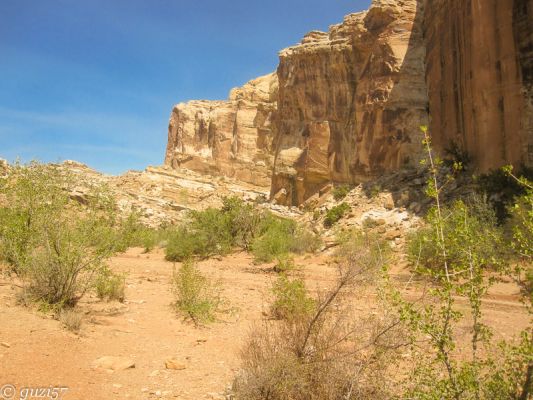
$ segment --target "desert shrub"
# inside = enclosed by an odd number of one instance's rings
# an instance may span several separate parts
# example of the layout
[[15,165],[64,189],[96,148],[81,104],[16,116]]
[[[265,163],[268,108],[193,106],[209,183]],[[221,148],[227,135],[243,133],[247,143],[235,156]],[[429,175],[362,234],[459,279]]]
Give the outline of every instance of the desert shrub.
[[194,256],[205,258],[217,254],[226,254],[231,250],[233,242],[229,218],[222,211],[212,208],[202,211],[195,211],[191,212],[186,223],[179,226],[169,233],[166,249],[166,259],[170,261],[181,261]]
[[280,256],[288,254],[291,250],[293,242],[296,225],[294,221],[269,216],[262,221],[258,230],[258,234],[251,243],[251,250],[257,262],[270,262]]
[[[508,168],[494,170],[482,175],[478,176],[476,180],[477,187],[477,191],[486,196],[494,209],[499,223],[503,222],[510,217],[509,208],[515,204],[517,198],[526,195],[527,189],[520,181],[509,174],[510,170]],[[533,168],[522,167],[517,175],[522,177],[527,180],[533,180]]]
[[33,162],[27,165],[16,164],[12,167],[8,176],[2,180],[1,189],[5,204],[0,213],[0,237],[2,256],[23,281],[27,299],[31,298],[46,308],[61,308],[65,306],[73,306],[93,284],[94,278],[104,265],[104,260],[116,251],[115,242],[116,237],[114,201],[106,187],[96,186],[91,187],[87,202],[81,204],[70,199],[69,194],[74,185],[75,179],[71,174],[54,165],[45,165]]
[[228,216],[229,220],[231,234],[234,245],[238,246],[245,249],[249,248],[259,228],[261,221],[266,217],[266,213],[260,211],[252,204],[246,204],[243,200],[236,197],[228,197],[223,199],[223,203],[222,212]]
[[[452,274],[468,267],[465,263],[472,257],[483,268],[502,266],[505,253],[505,247],[502,230],[498,226],[493,210],[483,200],[473,199],[469,202],[457,201],[450,206],[440,209],[432,208],[426,218],[428,225],[411,234],[408,240],[408,259],[418,270],[442,268],[445,261]],[[446,256],[442,254],[443,245],[446,249]]]
[[342,185],[335,187],[332,192],[333,196],[336,201],[339,201],[345,198],[351,190],[351,186],[347,185]]
[[97,295],[100,299],[109,301],[116,300],[122,302],[125,300],[125,277],[123,274],[119,274],[112,272],[108,267],[102,269],[99,273],[95,283],[95,287]]
[[59,316],[59,320],[68,331],[77,332],[81,329],[83,318],[82,314],[78,312],[73,309],[69,308],[70,309],[64,309],[60,311]]
[[196,254],[201,253],[201,249],[203,245],[200,238],[192,233],[185,226],[180,226],[170,231],[167,244],[165,248],[165,258],[169,261],[183,261],[192,257]]
[[260,231],[266,220],[274,218],[257,210],[253,205],[245,204],[242,200],[235,197],[230,197],[223,200],[223,205],[221,209],[209,208],[203,211],[191,211],[186,222],[168,233],[166,252],[167,259],[173,261],[180,261],[193,256],[204,257],[227,254],[232,248],[238,246],[248,250],[255,237]]
[[167,229],[163,228],[153,228],[146,225],[141,222],[139,214],[134,211],[125,218],[119,220],[118,222],[117,237],[115,242],[117,251],[119,252],[123,252],[132,247],[143,247],[146,254],[151,251],[157,246],[162,244],[167,239]]
[[378,234],[354,228],[346,231],[339,232],[336,239],[338,246],[334,255],[338,263],[356,263],[367,272],[364,276],[370,281],[373,281],[378,277],[370,272],[380,272],[381,266],[389,261],[391,252],[388,243],[380,238]]
[[274,301],[272,305],[271,311],[274,317],[280,319],[287,319],[300,318],[312,312],[315,306],[314,301],[315,301],[308,293],[303,280],[298,278],[292,279],[288,278],[286,274],[281,274],[273,286],[272,290],[274,295]]
[[296,264],[295,266],[294,258],[289,254],[283,254],[278,256],[276,260],[277,262],[275,266],[274,267],[274,271],[278,273],[286,273],[292,271],[296,269]]
[[217,287],[208,279],[202,275],[193,262],[188,260],[173,274],[172,285],[173,291],[176,297],[176,310],[197,324],[205,323],[214,321],[216,312],[218,311],[221,301]]
[[290,251],[297,254],[312,253],[318,251],[321,247],[323,243],[321,237],[317,234],[312,231],[309,227],[302,225],[298,225],[295,230],[293,235],[291,241]]
[[341,219],[346,213],[346,212],[350,210],[350,206],[346,203],[342,203],[338,205],[333,207],[329,210],[327,212],[324,221],[324,225],[327,229],[331,227]]
[[311,299],[300,280],[290,280],[282,275],[274,286],[275,298],[273,312],[282,319],[275,322],[267,321],[252,332],[242,351],[242,367],[233,384],[233,394],[237,400],[294,400],[391,399],[390,384],[387,375],[387,368],[393,358],[389,352],[385,358],[384,343],[394,348],[399,337],[395,329],[397,322],[385,319],[379,322],[375,320],[354,321],[343,305],[345,293],[352,291],[355,285],[362,280],[368,271],[366,266],[350,263],[340,266],[337,281],[330,289]]

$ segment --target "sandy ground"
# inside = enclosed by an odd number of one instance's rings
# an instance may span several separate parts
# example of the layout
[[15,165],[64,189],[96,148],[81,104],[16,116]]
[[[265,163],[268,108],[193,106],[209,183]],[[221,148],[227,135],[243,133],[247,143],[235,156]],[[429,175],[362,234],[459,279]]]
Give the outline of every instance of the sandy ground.
[[[63,399],[134,399],[173,398],[186,400],[223,399],[223,394],[239,368],[239,350],[253,326],[265,318],[270,300],[270,287],[276,276],[267,266],[255,266],[250,255],[239,253],[217,260],[213,259],[199,263],[201,270],[213,279],[219,281],[225,298],[229,300],[231,310],[221,315],[218,322],[199,328],[179,317],[172,308],[173,297],[170,286],[173,264],[165,261],[161,250],[142,255],[142,249],[131,249],[126,253],[111,259],[111,265],[115,270],[127,272],[127,299],[124,304],[100,302],[95,296],[88,296],[79,306],[84,315],[83,327],[78,335],[64,329],[59,321],[35,311],[16,305],[15,295],[17,289],[8,278],[0,278],[0,388],[7,383],[18,388],[14,399],[19,399],[19,389],[25,387],[69,387]],[[508,338],[525,327],[529,319],[519,301],[517,288],[508,282],[495,286],[486,305],[486,323],[495,329],[497,337]],[[303,272],[310,288],[327,288],[334,278],[336,270],[327,264],[325,256],[298,258],[297,264],[304,266]],[[135,361],[135,368],[112,372],[93,369],[91,363],[103,356],[128,357]],[[375,297],[366,291],[354,295],[355,301],[363,310],[375,306]],[[176,359],[187,368],[180,370],[169,370],[164,367],[167,359]],[[393,271],[398,282],[407,282],[410,276],[397,266]],[[417,296],[416,289],[411,289],[412,296]]]

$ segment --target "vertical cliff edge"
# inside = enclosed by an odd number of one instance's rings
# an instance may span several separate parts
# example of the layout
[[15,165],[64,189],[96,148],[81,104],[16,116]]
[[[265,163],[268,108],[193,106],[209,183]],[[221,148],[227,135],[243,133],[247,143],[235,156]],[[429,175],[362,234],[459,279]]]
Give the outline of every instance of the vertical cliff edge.
[[233,89],[227,101],[195,101],[175,106],[170,119],[168,144],[165,163],[175,168],[183,167],[204,173],[233,177],[239,180],[270,188],[272,198],[283,205],[299,205],[333,183],[355,183],[370,180],[384,173],[417,164],[423,154],[419,126],[429,124],[436,150],[444,155],[454,148],[469,155],[473,169],[484,171],[510,163],[518,165],[533,165],[533,0],[374,0],[368,11],[348,15],[341,24],[331,26],[328,32],[311,31],[299,44],[279,52],[280,62],[276,72],[249,82],[241,88]]

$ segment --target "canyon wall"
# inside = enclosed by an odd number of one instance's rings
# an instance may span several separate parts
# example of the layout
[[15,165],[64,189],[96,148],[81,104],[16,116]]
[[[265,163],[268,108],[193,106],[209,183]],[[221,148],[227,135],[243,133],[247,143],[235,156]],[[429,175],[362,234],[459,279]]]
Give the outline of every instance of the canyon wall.
[[240,88],[232,89],[228,101],[193,101],[178,104],[173,108],[169,123],[168,136],[165,164],[174,168],[184,168],[209,175],[230,177],[259,186],[270,186],[272,166],[272,118],[276,108],[277,90],[277,74],[270,74],[251,81]]
[[436,149],[443,152],[455,146],[467,152],[475,169],[486,171],[509,163],[533,165],[533,118],[532,95],[533,67],[533,0],[426,0],[424,24],[427,54],[426,59],[426,76],[429,98],[429,109],[431,117],[430,129]]
[[298,205],[335,183],[354,183],[370,180],[384,173],[417,164],[424,155],[419,126],[429,124],[435,149],[443,155],[455,148],[470,157],[473,169],[484,171],[510,163],[533,166],[533,0],[373,0],[369,11],[347,15],[341,24],[333,25],[328,32],[313,31],[305,36],[301,43],[280,51],[277,73],[258,78],[231,92],[228,101],[193,101],[175,106],[170,119],[165,163],[175,168],[184,167],[198,172],[232,177],[242,181],[270,188],[271,198],[281,204]]
[[285,204],[300,204],[331,182],[358,182],[368,180],[381,174],[418,162],[421,152],[420,125],[428,124],[427,97],[424,76],[424,47],[422,37],[421,5],[415,0],[374,0],[369,11],[348,15],[342,24],[332,26],[328,33],[314,31],[308,34],[300,44],[282,51],[277,72],[279,81],[278,117],[274,140],[275,158],[271,195],[279,199],[286,198]]

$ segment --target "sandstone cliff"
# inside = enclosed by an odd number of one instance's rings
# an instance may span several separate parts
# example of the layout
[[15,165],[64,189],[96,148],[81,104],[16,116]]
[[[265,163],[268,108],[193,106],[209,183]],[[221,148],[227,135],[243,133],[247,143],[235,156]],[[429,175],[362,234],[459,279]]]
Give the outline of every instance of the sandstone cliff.
[[532,165],[533,159],[533,0],[427,0],[424,24],[427,50],[426,71],[431,119],[430,129],[433,135],[435,147],[443,152],[454,144],[469,153],[475,168],[484,171],[510,163]]
[[174,168],[183,167],[198,172],[214,175],[221,175],[235,178],[241,181],[263,186],[270,186],[272,165],[272,115],[276,108],[277,88],[277,75],[271,74],[249,82],[241,88],[232,89],[228,101],[193,101],[176,105],[170,117],[165,164]]
[[447,150],[457,147],[470,155],[473,169],[484,171],[510,163],[533,165],[533,0],[374,0],[368,11],[349,15],[327,32],[314,31],[306,35],[300,44],[281,51],[278,72],[257,79],[232,92],[228,101],[195,101],[175,106],[170,119],[166,164],[175,168],[183,167],[203,173],[233,177],[239,180],[270,188],[271,198],[280,204],[298,205],[335,183],[354,183],[373,179],[382,174],[416,164],[423,153],[419,126],[429,124],[436,150],[445,155]]
[[279,80],[278,123],[274,145],[276,155],[271,194],[276,195],[280,190],[286,192],[286,204],[300,204],[330,182],[349,182],[364,181],[383,173],[417,162],[421,151],[419,126],[427,123],[427,98],[424,77],[424,49],[421,31],[420,11],[416,0],[374,0],[369,11],[347,16],[342,24],[332,26],[328,33],[310,32],[299,45],[283,50],[280,54],[280,64],[277,72]]

